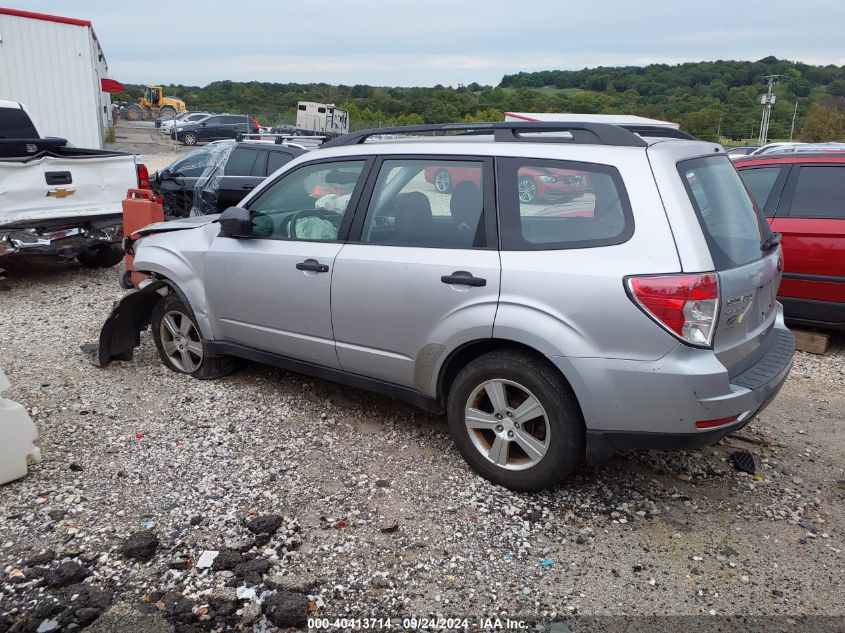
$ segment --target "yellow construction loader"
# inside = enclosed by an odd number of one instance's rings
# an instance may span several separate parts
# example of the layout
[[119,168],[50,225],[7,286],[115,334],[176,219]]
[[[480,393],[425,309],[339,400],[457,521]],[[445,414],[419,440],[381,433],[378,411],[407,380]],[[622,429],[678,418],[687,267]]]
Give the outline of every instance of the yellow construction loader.
[[148,118],[168,118],[187,110],[185,102],[175,97],[165,96],[161,86],[146,86],[144,93],[136,102],[126,107],[125,116],[129,121],[136,121]]

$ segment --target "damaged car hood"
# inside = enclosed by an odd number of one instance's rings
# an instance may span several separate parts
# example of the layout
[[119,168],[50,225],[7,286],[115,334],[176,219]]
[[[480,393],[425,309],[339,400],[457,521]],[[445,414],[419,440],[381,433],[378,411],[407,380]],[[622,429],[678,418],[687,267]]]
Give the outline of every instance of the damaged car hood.
[[219,214],[210,215],[197,216],[172,220],[151,224],[135,231],[135,234],[142,236],[154,233],[158,233],[198,228],[214,222],[219,218]]

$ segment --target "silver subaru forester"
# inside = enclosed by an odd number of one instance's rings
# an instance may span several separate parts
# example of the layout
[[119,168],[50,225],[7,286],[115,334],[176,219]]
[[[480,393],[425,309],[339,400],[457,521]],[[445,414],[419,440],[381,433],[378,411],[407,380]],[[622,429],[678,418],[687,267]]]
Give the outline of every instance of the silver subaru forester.
[[126,238],[125,247],[143,281],[117,304],[101,332],[99,361],[128,360],[148,324],[164,365],[204,380],[231,372],[236,358],[250,359],[400,398],[430,411],[447,414],[451,434],[465,460],[483,477],[514,490],[531,491],[553,486],[584,462],[595,464],[624,448],[687,448],[711,444],[748,423],[778,393],[790,369],[794,343],[776,299],[783,263],[779,240],[759,214],[723,148],[671,129],[586,123],[501,123],[404,127],[364,131],[335,139],[285,165],[236,206],[217,216],[200,216],[148,226]]

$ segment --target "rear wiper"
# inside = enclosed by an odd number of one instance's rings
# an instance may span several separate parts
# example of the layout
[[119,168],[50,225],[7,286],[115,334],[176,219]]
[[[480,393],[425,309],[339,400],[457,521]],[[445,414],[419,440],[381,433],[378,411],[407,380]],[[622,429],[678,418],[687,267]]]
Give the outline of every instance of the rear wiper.
[[770,237],[765,240],[761,245],[761,251],[767,252],[773,249],[778,246],[781,242],[782,236],[780,233],[773,233]]

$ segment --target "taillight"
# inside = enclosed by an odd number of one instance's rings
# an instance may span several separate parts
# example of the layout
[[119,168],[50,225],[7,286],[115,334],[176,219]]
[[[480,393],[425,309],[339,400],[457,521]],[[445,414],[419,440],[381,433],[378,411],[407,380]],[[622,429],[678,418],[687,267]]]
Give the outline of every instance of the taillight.
[[149,181],[149,173],[146,165],[142,163],[138,163],[136,166],[138,182],[138,188],[143,189],[150,190],[151,188]]
[[651,317],[659,324],[686,343],[702,347],[709,347],[712,343],[717,318],[719,298],[718,276],[714,273],[674,275],[631,277],[627,278],[627,285],[631,298]]

